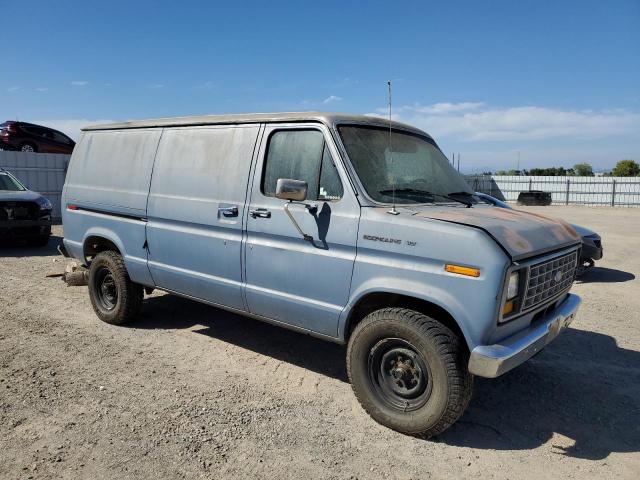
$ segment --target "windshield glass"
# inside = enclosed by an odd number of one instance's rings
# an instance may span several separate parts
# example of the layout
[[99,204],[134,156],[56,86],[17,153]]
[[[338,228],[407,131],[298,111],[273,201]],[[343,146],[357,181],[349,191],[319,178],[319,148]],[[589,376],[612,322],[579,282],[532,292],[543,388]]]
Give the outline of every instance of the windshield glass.
[[475,203],[472,191],[463,178],[451,165],[448,160],[435,144],[420,136],[392,129],[391,135],[388,129],[379,127],[349,126],[340,126],[339,131],[344,145],[355,170],[368,195],[374,200],[383,203],[392,203],[394,187],[396,203],[402,204],[440,202],[452,203],[467,197]]
[[22,191],[26,190],[20,183],[18,180],[6,173],[0,172],[0,190],[9,191]]

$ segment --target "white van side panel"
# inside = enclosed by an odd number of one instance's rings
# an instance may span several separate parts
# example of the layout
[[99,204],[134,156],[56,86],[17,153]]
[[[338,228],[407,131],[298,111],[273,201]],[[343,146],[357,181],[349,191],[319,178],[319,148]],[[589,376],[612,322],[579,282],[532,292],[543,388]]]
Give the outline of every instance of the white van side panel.
[[[71,255],[81,261],[85,262],[85,247],[91,237],[105,238],[113,243],[123,256],[130,277],[133,281],[146,285],[154,285],[147,267],[147,252],[145,248],[146,205],[154,159],[162,129],[140,129],[142,130],[84,132],[74,151],[69,167],[62,198],[62,215],[65,235],[64,244]],[[67,209],[70,204],[76,205],[73,210]]]
[[159,287],[237,309],[245,310],[242,292],[241,255],[243,224],[249,174],[261,125],[247,125],[165,128],[156,157],[149,196],[147,232],[149,268],[154,281]]
[[85,133],[75,149],[72,162],[66,180],[66,202],[76,202],[81,206],[130,215],[145,215],[149,183],[155,155],[162,129],[143,129],[141,130],[107,131],[94,131]]

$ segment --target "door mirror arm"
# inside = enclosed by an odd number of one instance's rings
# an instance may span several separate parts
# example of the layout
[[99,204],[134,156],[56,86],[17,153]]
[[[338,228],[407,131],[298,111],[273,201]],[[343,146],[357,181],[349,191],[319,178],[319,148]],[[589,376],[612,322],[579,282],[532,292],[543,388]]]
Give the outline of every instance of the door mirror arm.
[[303,231],[293,216],[289,209],[289,205],[293,203],[304,205],[307,210],[314,215],[317,210],[317,204],[304,202],[307,196],[308,185],[306,181],[299,180],[278,178],[276,186],[276,191],[275,196],[281,199],[288,200],[284,207],[285,212],[293,224],[304,240],[313,242],[313,237],[303,232]]
[[317,210],[317,204],[310,204],[303,202],[299,202],[290,200],[289,202],[285,203],[284,208],[285,213],[286,213],[293,224],[304,240],[312,242],[314,237],[305,233],[301,228],[297,222],[289,209],[289,205],[293,203],[304,205],[310,213],[315,213]]

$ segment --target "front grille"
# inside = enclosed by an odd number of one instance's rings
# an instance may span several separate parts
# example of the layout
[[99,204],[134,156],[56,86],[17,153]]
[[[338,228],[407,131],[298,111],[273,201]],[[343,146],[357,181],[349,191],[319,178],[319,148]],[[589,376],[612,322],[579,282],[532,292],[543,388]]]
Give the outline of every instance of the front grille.
[[572,285],[574,279],[577,262],[577,251],[566,254],[531,266],[529,270],[529,275],[523,303],[523,310],[528,310],[537,306],[552,298],[566,290]]
[[39,206],[36,202],[20,201],[9,201],[7,202],[0,202],[0,221],[23,220],[37,220],[39,217]]

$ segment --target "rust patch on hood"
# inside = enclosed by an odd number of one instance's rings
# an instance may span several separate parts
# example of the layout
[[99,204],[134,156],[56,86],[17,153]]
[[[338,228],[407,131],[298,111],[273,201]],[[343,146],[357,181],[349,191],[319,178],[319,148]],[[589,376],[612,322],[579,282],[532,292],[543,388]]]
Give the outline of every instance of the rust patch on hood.
[[485,231],[497,241],[509,254],[514,260],[577,243],[581,240],[577,232],[566,222],[562,220],[532,213],[509,209],[486,207],[466,208],[450,208],[444,209],[422,209],[415,213],[415,217],[421,217],[467,225],[479,228]]

